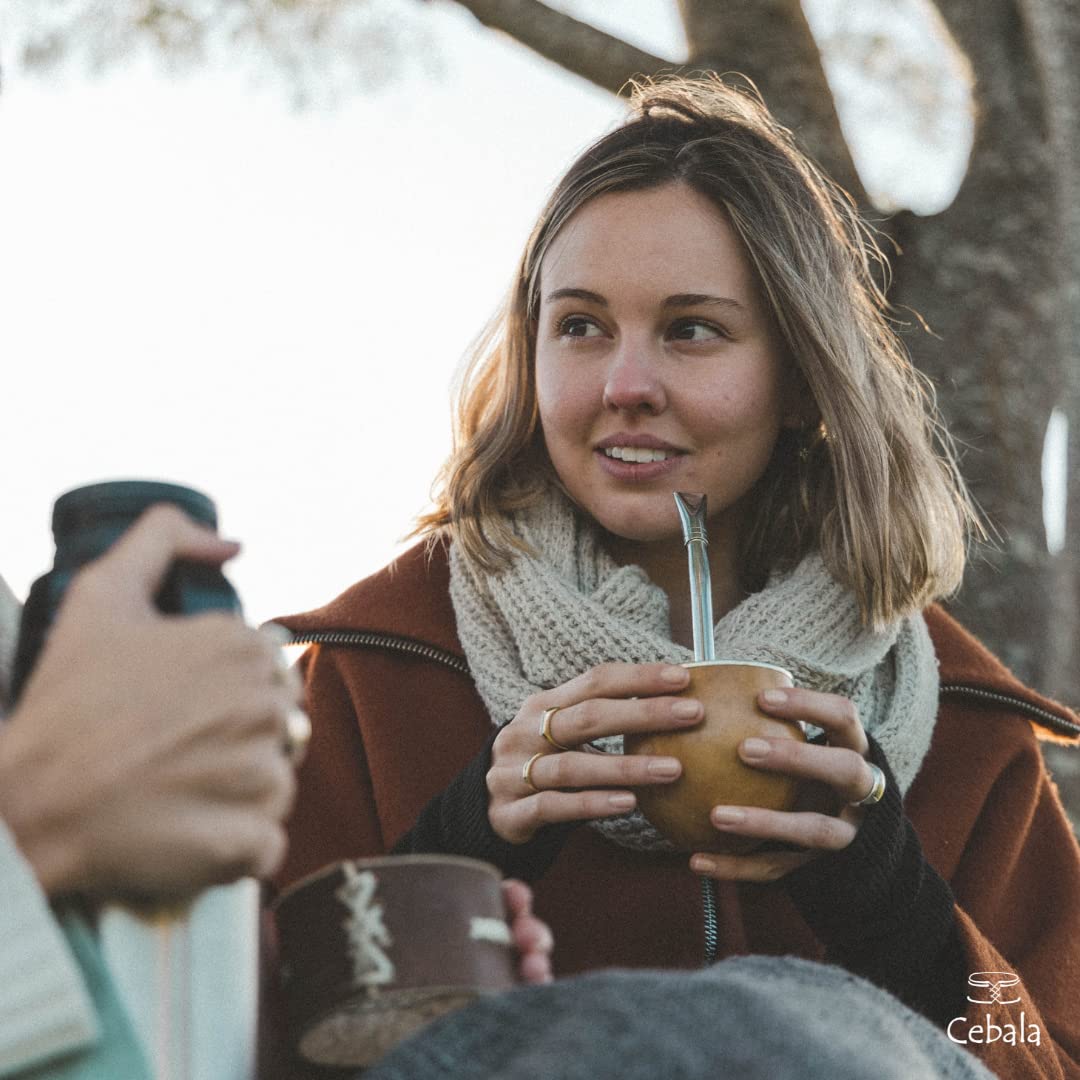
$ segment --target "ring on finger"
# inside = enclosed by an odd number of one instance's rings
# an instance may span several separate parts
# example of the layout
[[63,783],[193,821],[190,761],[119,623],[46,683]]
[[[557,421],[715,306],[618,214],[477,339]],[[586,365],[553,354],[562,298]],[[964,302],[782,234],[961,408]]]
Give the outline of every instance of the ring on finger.
[[285,728],[282,740],[282,749],[286,757],[294,767],[298,767],[304,758],[312,733],[312,727],[310,719],[302,709],[293,708],[288,711],[285,720]]
[[553,736],[551,729],[552,719],[560,707],[556,706],[544,710],[542,716],[539,733],[547,743],[557,750],[562,751],[567,751],[572,748],[557,741]]
[[531,775],[531,771],[534,765],[539,758],[546,756],[546,752],[540,752],[533,755],[523,766],[521,776],[523,781],[530,790],[535,793],[540,791],[532,779]]
[[886,789],[886,779],[883,770],[873,763],[867,762],[872,775],[872,783],[869,792],[862,799],[854,801],[849,805],[858,806],[864,806],[876,804],[882,799]]

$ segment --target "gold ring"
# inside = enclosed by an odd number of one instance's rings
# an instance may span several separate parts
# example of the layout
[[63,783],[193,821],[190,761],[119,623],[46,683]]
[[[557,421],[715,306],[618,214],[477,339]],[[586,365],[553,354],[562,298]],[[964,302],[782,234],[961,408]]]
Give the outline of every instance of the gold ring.
[[886,780],[884,772],[875,764],[867,762],[872,774],[872,785],[866,796],[850,804],[854,806],[864,806],[876,804],[882,799],[886,789]]
[[538,759],[547,755],[543,752],[539,752],[531,757],[524,765],[522,769],[522,780],[532,792],[536,793],[540,791],[531,778],[531,771],[533,766]]
[[545,739],[545,741],[558,751],[567,751],[573,748],[562,744],[555,740],[551,732],[551,724],[553,716],[562,707],[551,707],[543,711],[539,734]]
[[286,715],[285,728],[282,744],[284,754],[294,766],[298,767],[303,760],[312,734],[312,727],[310,719],[302,709],[292,707]]

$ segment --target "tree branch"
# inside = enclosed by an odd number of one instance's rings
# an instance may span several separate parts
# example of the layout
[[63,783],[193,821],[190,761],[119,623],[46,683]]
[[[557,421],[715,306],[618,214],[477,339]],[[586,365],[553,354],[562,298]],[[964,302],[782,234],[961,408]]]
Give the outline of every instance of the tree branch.
[[794,132],[802,147],[863,207],[870,205],[845,140],[817,45],[798,0],[729,0],[721,5],[714,0],[679,0],[679,8],[689,45],[691,68],[743,73],[754,82],[771,111]]
[[455,0],[484,26],[507,34],[540,55],[602,88],[617,94],[632,75],[649,75],[678,68],[679,63],[643,51],[614,36],[553,9],[538,0]]

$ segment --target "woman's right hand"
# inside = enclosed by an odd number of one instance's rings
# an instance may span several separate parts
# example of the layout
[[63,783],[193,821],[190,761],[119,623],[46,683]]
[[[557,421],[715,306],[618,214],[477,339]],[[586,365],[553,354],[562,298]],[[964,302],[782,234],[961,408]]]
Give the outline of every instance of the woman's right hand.
[[[641,755],[604,754],[585,747],[589,742],[608,735],[667,731],[689,728],[702,721],[703,708],[699,700],[674,696],[687,687],[690,673],[685,668],[668,664],[607,663],[594,667],[562,685],[529,697],[493,742],[491,767],[487,774],[490,824],[499,837],[514,844],[525,843],[544,825],[622,815],[635,808],[636,798],[629,788],[673,782],[681,774],[681,765],[676,758]],[[547,731],[551,742],[543,736],[545,713],[550,712]]]

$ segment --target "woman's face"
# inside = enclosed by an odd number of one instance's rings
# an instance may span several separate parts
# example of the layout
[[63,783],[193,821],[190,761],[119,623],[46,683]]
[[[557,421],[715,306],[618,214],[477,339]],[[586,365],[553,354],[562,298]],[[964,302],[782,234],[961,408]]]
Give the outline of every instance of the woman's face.
[[574,501],[608,531],[633,542],[663,540],[682,535],[672,492],[706,493],[713,525],[732,522],[731,510],[763,474],[782,426],[798,423],[781,348],[741,243],[723,213],[685,185],[670,184],[653,190],[603,195],[583,206],[554,239],[542,263],[536,351],[537,396],[545,444],[555,469]]

